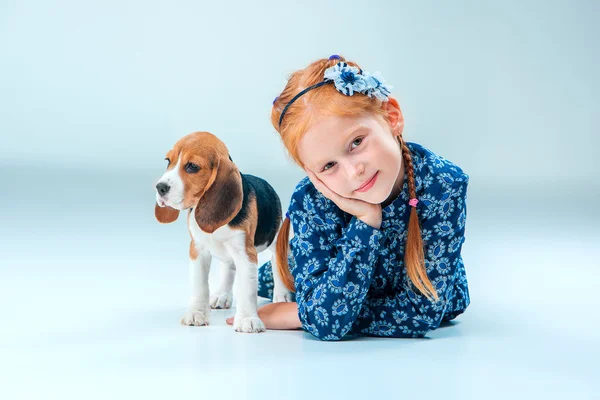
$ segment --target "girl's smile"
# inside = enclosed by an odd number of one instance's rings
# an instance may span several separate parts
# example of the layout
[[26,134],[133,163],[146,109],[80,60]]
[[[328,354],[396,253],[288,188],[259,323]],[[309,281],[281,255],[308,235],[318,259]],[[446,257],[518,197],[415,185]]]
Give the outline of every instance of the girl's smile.
[[377,180],[378,172],[366,182],[358,189],[355,191],[362,192],[366,192],[372,188],[375,184],[376,180]]

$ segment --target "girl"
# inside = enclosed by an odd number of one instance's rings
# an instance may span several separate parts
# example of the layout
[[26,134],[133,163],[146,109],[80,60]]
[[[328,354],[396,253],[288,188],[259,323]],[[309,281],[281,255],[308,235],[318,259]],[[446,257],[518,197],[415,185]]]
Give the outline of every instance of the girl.
[[[422,337],[429,331],[463,313],[469,304],[469,293],[461,252],[465,232],[467,175],[457,166],[418,144],[405,142],[402,135],[404,120],[399,106],[379,73],[372,74],[334,54],[292,74],[282,94],[274,100],[271,119],[293,159],[309,175],[296,186],[277,243],[280,256],[276,270],[269,261],[259,269],[259,295],[282,301],[286,293],[273,293],[273,274],[279,274],[285,284],[295,295],[296,302],[278,302],[259,308],[259,315],[269,329],[304,329],[321,340],[337,340],[355,334],[394,337]],[[287,256],[290,222],[295,234],[290,243],[291,257]]]

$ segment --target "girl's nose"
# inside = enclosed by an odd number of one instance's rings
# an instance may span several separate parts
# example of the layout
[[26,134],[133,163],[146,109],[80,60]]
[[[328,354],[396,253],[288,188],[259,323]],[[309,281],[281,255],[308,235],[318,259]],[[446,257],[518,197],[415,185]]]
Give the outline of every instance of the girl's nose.
[[362,176],[364,174],[365,170],[365,169],[364,165],[360,164],[357,168],[357,170],[358,176]]
[[348,175],[348,176],[350,180],[360,178],[365,172],[365,168],[364,164],[360,163],[355,163],[357,164],[348,164],[346,168]]

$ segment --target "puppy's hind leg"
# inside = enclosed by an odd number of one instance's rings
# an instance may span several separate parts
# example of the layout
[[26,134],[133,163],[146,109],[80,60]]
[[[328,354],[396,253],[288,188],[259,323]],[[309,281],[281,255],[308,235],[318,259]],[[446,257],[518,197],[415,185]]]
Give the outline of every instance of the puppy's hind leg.
[[219,288],[210,296],[210,306],[214,309],[230,309],[232,302],[232,289],[234,281],[236,269],[233,260],[221,263],[220,280]]
[[277,239],[277,235],[274,240],[268,248],[272,252],[271,263],[273,279],[274,283],[273,292],[273,303],[282,302],[292,302],[293,296],[292,292],[286,287],[281,278],[277,265],[277,251],[276,247]]

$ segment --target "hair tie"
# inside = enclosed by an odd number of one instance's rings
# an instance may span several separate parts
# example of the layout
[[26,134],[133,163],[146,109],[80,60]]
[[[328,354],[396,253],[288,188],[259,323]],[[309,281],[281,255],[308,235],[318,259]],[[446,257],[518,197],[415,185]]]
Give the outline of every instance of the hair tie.
[[289,214],[287,211],[285,215],[286,217],[286,218],[290,219]]
[[329,59],[329,60],[333,60],[340,59],[340,56],[336,54],[334,54],[330,56]]
[[418,203],[419,202],[417,198],[413,198],[409,200],[409,204],[411,207],[415,207],[415,209]]
[[278,96],[276,97],[275,97],[272,104],[274,105],[277,100],[278,100]]

